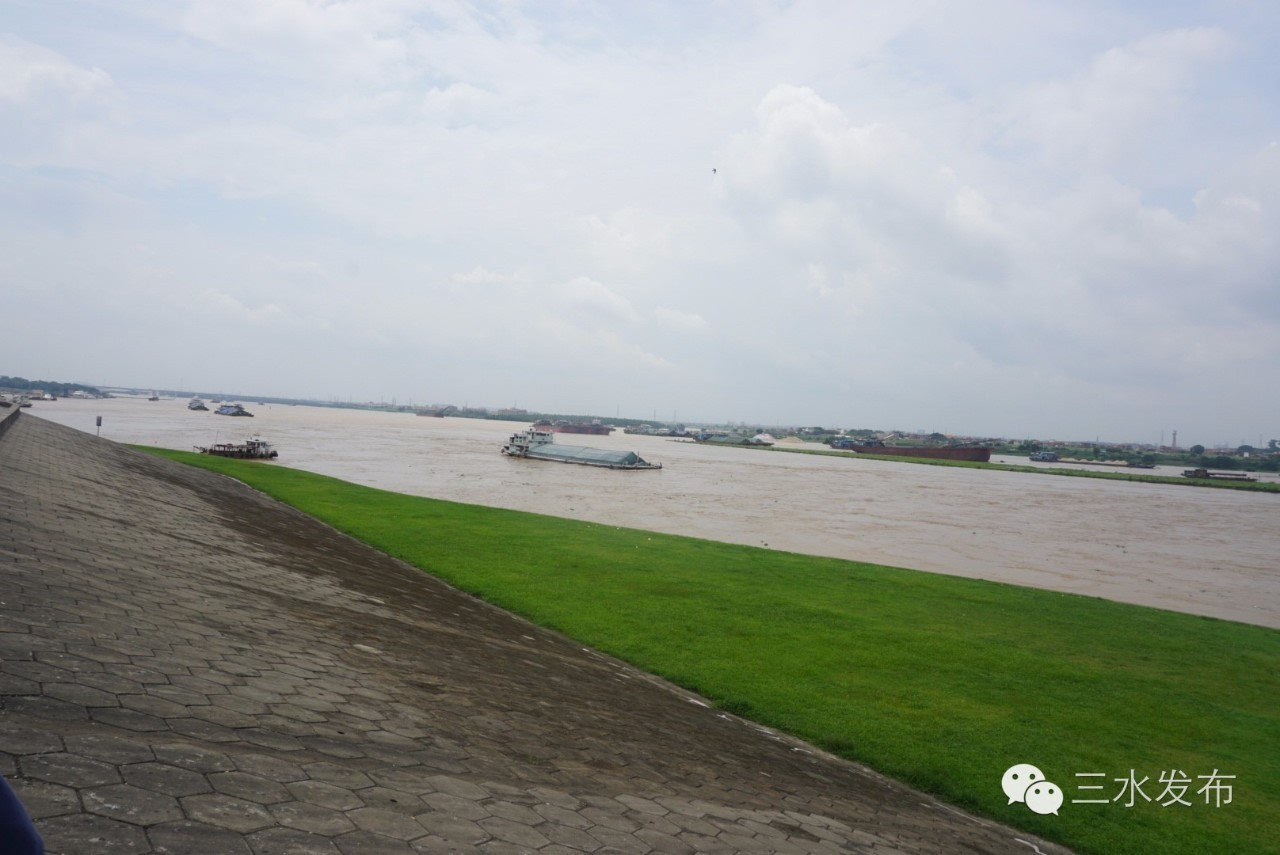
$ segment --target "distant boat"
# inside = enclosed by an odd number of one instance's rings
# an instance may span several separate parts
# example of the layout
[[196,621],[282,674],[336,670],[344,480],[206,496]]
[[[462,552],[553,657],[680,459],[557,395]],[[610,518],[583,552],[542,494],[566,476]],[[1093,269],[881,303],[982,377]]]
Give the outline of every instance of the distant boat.
[[157,393],[154,390],[148,398],[149,401],[159,401],[160,399]]
[[634,452],[626,451],[598,449],[579,446],[559,445],[555,443],[554,431],[533,427],[512,435],[501,450],[502,454],[514,457],[569,463],[614,469],[637,470],[661,469],[663,465],[649,463]]
[[206,411],[209,409],[204,402],[198,397],[193,397],[188,404],[188,409],[195,411]]
[[252,417],[253,414],[244,409],[243,406],[237,403],[221,405],[215,412],[215,414],[233,416]]

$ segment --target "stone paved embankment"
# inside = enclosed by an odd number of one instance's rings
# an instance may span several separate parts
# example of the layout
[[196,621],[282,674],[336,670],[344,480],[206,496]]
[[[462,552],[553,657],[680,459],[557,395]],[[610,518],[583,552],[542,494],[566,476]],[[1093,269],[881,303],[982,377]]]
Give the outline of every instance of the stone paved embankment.
[[1062,852],[1025,834],[962,813],[890,780],[709,708],[689,694],[467,596],[229,479],[168,462],[24,414],[0,434],[0,771],[16,788],[53,854],[141,853],[676,852]]

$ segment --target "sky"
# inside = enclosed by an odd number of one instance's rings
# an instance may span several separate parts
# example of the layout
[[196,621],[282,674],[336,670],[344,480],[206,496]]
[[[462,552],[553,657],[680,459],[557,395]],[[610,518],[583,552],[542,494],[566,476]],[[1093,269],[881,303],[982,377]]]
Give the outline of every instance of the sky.
[[482,406],[687,422],[815,425],[1000,437],[1165,443],[1260,444],[1280,432],[1280,5],[1270,0],[971,0],[837,0],[833,2],[458,2],[414,0],[3,0],[0,20],[0,374],[62,381],[318,399]]

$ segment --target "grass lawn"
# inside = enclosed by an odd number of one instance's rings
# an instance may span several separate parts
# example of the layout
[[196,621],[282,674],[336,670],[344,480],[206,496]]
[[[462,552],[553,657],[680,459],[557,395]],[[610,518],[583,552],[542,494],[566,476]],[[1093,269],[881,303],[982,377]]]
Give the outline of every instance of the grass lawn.
[[[477,595],[701,693],[722,707],[860,761],[968,809],[1089,853],[1277,852],[1280,815],[1280,631],[1065,594],[395,494],[274,465],[147,448],[153,453],[231,475],[360,539]],[[1015,763],[1033,763],[1062,788],[1067,798],[1058,815],[1039,816],[1022,804],[1007,804],[1000,776]],[[1197,792],[1212,773],[1231,776],[1231,802],[1218,805]],[[1179,803],[1170,804],[1161,777],[1178,771],[1191,780]],[[1151,801],[1112,801],[1132,771]],[[1107,798],[1107,804],[1071,803],[1085,798]],[[1079,785],[1100,782],[1104,791],[1081,790]]]

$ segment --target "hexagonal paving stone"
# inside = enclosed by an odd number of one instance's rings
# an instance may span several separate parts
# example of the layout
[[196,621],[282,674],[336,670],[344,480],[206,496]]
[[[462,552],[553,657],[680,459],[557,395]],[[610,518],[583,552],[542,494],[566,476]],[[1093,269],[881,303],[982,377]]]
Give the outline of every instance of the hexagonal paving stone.
[[98,733],[90,733],[67,736],[65,742],[68,753],[80,754],[109,763],[118,764],[138,763],[152,760],[154,756],[149,746],[143,742],[127,737]]
[[196,853],[216,853],[220,855],[248,855],[253,851],[241,833],[191,820],[181,820],[175,822],[160,824],[146,830],[156,855],[192,855]]
[[13,778],[10,783],[32,819],[38,820],[50,817],[81,812],[77,790],[51,782]]
[[120,766],[120,773],[126,782],[135,786],[178,797],[212,792],[212,788],[204,774],[164,763],[149,762]]
[[493,816],[502,818],[526,825],[533,826],[544,821],[544,817],[526,806],[505,801],[495,800],[484,804]]
[[0,695],[14,696],[19,695],[34,695],[40,693],[40,685],[37,681],[11,674],[4,673],[4,668],[7,663],[0,661]]
[[174,733],[207,742],[234,742],[239,740],[236,731],[231,728],[194,718],[177,718],[168,720],[171,729]]
[[276,782],[259,776],[237,771],[211,773],[207,779],[217,791],[260,804],[267,805],[285,801],[291,798],[285,787]]
[[423,801],[434,810],[444,814],[474,821],[486,818],[491,815],[486,806],[475,800],[465,799],[445,793],[430,793],[422,797]]
[[382,808],[362,808],[347,812],[347,817],[361,829],[401,840],[408,841],[426,834],[426,830],[409,814]]
[[133,825],[108,818],[91,814],[81,813],[57,817],[42,822],[38,828],[48,853],[110,853],[122,855],[140,855],[151,852],[152,848],[143,829]]
[[83,706],[96,706],[111,707],[120,706],[116,695],[99,689],[77,683],[46,683],[41,686],[42,694],[56,699]]
[[44,696],[20,696],[6,698],[5,710],[9,715],[26,717],[39,721],[81,722],[89,719],[89,713],[83,705]]
[[286,786],[296,799],[336,810],[349,810],[361,807],[364,803],[352,790],[322,781],[305,780],[307,781],[290,782]]
[[478,821],[477,825],[496,838],[519,846],[535,849],[548,845],[550,841],[537,830],[525,824],[497,817],[493,817]]
[[569,848],[575,851],[592,852],[600,847],[600,843],[583,829],[547,823],[540,826],[536,829],[555,844]]
[[358,795],[367,807],[381,807],[414,813],[423,810],[425,806],[421,799],[413,794],[387,787],[377,786],[358,791]]
[[478,801],[490,797],[490,793],[480,786],[456,777],[441,775],[427,777],[426,782],[430,784],[439,792],[465,799]]
[[121,779],[113,765],[74,754],[60,752],[23,757],[20,761],[21,769],[26,776],[76,788],[83,788],[118,783]]
[[211,772],[230,771],[235,767],[233,761],[224,753],[184,743],[168,743],[152,746],[157,760],[162,762],[199,772]]
[[150,694],[128,694],[118,696],[122,707],[141,713],[161,718],[172,717],[185,717],[187,713],[187,705]]
[[244,833],[255,831],[276,824],[269,813],[260,805],[247,801],[222,794],[203,794],[182,798],[181,803],[189,818],[198,821]]
[[355,824],[342,812],[307,802],[294,801],[273,805],[268,809],[271,814],[282,825],[314,833],[332,836],[352,831],[356,828]]
[[297,737],[292,736],[277,729],[271,729],[259,726],[238,729],[238,734],[243,741],[265,748],[281,751],[301,751],[304,747]]
[[263,754],[254,753],[235,756],[232,760],[239,771],[252,774],[282,783],[304,780],[307,776],[301,767],[291,762]]
[[63,750],[63,742],[58,736],[45,730],[0,721],[0,751],[15,755],[58,752]]
[[306,736],[299,739],[308,749],[334,757],[350,759],[366,756],[364,747],[353,741],[336,739],[322,736]]
[[137,732],[155,732],[167,730],[168,726],[164,719],[148,714],[129,709],[119,708],[91,708],[90,717],[96,722]]
[[184,815],[173,797],[127,784],[117,784],[109,786],[84,790],[80,795],[86,811],[137,825],[145,826],[167,821],[180,820]]
[[374,782],[364,773],[349,767],[327,762],[307,764],[304,769],[312,779],[322,781],[355,790],[374,786]]
[[414,855],[415,851],[409,844],[401,840],[363,830],[358,830],[336,838],[332,841],[338,846],[343,855]]
[[341,850],[329,838],[302,830],[287,828],[271,828],[249,835],[247,841],[255,855],[341,855]]

